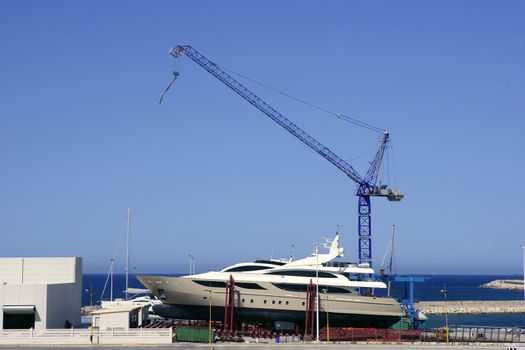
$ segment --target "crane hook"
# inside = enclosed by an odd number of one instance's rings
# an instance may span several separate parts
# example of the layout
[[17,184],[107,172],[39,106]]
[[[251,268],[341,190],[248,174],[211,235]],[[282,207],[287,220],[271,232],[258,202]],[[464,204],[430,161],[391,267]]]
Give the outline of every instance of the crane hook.
[[175,81],[178,77],[179,76],[179,72],[177,71],[173,71],[172,74],[173,74],[173,78],[169,85],[167,87],[162,94],[160,100],[159,99],[159,104],[161,104],[165,95],[167,92],[171,87]]

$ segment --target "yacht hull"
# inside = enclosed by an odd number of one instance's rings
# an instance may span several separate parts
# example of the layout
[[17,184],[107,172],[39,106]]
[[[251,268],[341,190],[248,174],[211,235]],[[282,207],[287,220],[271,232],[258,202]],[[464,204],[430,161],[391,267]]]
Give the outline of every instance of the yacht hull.
[[[292,322],[303,328],[305,321],[305,311],[265,309],[247,308],[234,308],[234,321],[246,322],[272,323],[278,321],[283,321]],[[335,313],[329,312],[328,317],[330,326],[337,327],[378,328],[387,328],[399,321],[400,317],[396,316],[372,315]],[[179,305],[161,304],[153,307],[154,312],[161,317],[173,319],[181,319],[202,320],[207,321],[209,318],[209,306],[183,305]],[[212,307],[212,320],[222,320],[224,316],[224,307]],[[319,316],[321,327],[326,323],[326,312],[321,311]]]
[[[202,281],[188,276],[184,277],[140,276],[136,277],[158,298],[162,301],[162,305],[154,305],[154,312],[165,318],[199,320],[209,320],[210,307],[213,320],[222,320],[224,316],[224,308],[226,297],[226,289],[212,285],[206,286],[202,285]],[[265,323],[276,321],[289,321],[304,327],[306,310],[306,293],[280,289],[278,284],[267,282],[257,282],[258,288],[244,288],[240,286],[253,287],[253,284],[243,283],[236,278],[234,317],[236,321]],[[397,322],[404,315],[398,302],[391,298],[364,296],[352,294],[324,294],[320,293],[320,324],[326,323],[326,317],[327,311],[330,325],[337,326],[386,328]]]

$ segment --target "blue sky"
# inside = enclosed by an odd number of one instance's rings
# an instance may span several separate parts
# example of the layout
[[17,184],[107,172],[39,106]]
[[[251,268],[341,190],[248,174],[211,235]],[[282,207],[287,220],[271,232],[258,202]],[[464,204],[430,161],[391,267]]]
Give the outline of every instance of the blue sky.
[[[124,237],[127,205],[132,205],[132,260],[137,272],[186,272],[189,254],[196,256],[198,272],[240,261],[289,255],[292,242],[297,256],[311,252],[313,242],[332,235],[339,224],[347,260],[357,261],[357,201],[354,183],[188,59],[172,60],[167,51],[176,44],[190,44],[215,62],[316,104],[390,130],[392,142],[387,179],[407,193],[403,203],[390,203],[378,197],[373,202],[373,264],[378,268],[386,247],[392,222],[397,225],[396,260],[399,272],[422,273],[517,273],[521,271],[521,246],[525,240],[522,134],[525,105],[525,2],[519,1],[249,1],[1,1],[0,6],[0,77],[0,194],[0,256],[83,256],[85,272],[105,272],[118,241]],[[266,101],[349,162],[363,175],[378,145],[378,136],[243,81]],[[175,68],[182,74],[161,106],[157,103]]]

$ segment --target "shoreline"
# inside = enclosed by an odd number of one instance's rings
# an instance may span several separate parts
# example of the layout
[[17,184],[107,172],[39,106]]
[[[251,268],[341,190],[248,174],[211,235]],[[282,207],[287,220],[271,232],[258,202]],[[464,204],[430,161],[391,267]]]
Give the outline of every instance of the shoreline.
[[523,300],[499,301],[481,300],[479,301],[423,301],[415,303],[415,308],[427,315],[438,314],[484,314],[507,313],[525,313],[525,304]]
[[508,279],[504,280],[494,280],[484,284],[479,287],[484,288],[499,289],[506,290],[523,291],[524,289],[524,282],[523,280],[511,279]]

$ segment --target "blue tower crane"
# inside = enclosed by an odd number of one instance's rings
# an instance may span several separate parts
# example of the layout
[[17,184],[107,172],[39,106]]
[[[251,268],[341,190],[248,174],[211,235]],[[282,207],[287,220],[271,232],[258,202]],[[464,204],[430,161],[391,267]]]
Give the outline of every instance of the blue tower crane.
[[359,263],[371,264],[372,260],[371,233],[371,206],[370,197],[376,196],[385,197],[391,201],[400,201],[404,196],[401,191],[391,189],[384,185],[376,186],[377,180],[386,145],[389,141],[389,133],[385,131],[380,142],[380,146],[364,178],[349,164],[276,110],[228,74],[216,64],[211,61],[189,45],[180,45],[170,50],[170,54],[177,58],[184,54],[263,113],[313,150],[338,168],[358,185],[356,192],[358,199],[358,239]]

